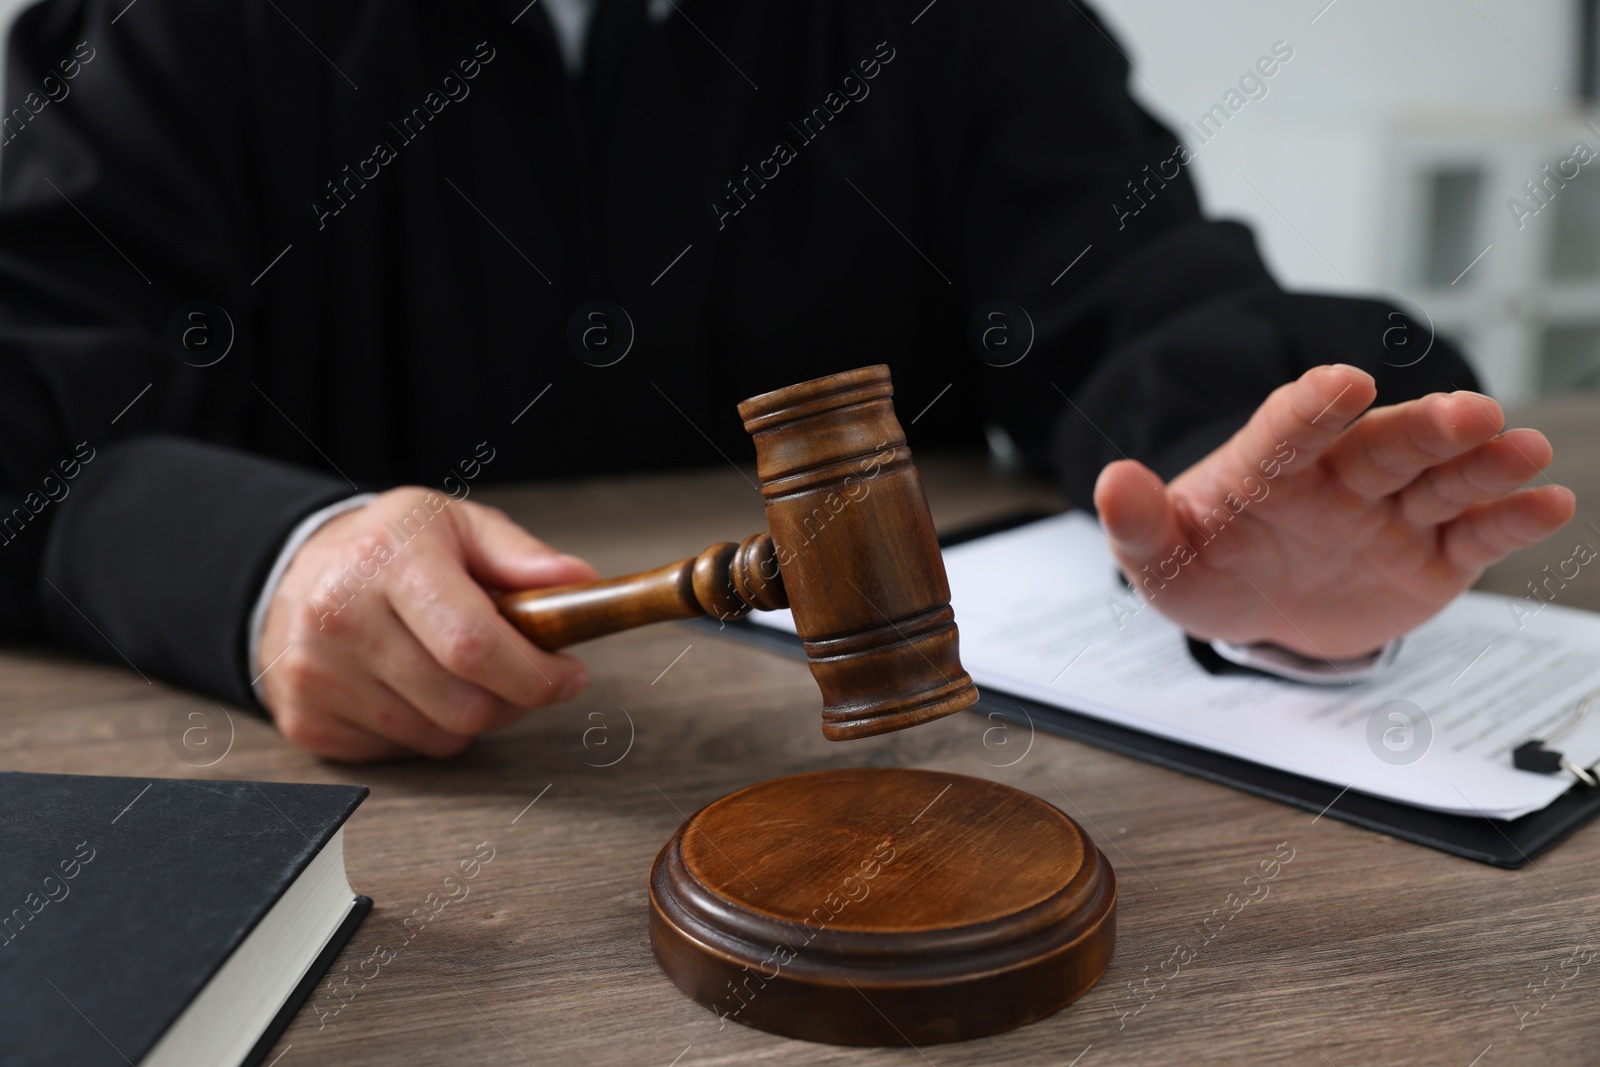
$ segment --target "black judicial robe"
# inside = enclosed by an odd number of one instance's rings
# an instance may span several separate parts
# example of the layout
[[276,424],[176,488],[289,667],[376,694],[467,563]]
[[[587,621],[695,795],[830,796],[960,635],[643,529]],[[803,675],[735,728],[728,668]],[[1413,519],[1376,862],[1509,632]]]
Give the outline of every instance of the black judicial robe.
[[[1378,375],[1381,403],[1474,382],[1458,354],[1376,301],[1284,293],[1272,282],[1242,226],[1203,220],[1174,136],[1129,100],[1126,59],[1082,5],[1068,0],[681,0],[662,22],[647,19],[642,0],[603,0],[588,39],[583,77],[566,74],[542,6],[522,0],[143,0],[49,0],[22,13],[10,37],[0,173],[0,635],[49,640],[246,703],[245,618],[285,534],[311,510],[361,488],[416,482],[450,490],[476,460],[477,483],[721,462],[751,455],[733,404],[751,394],[861,364],[890,364],[903,417],[914,449],[979,446],[995,424],[1083,503],[1101,466],[1125,452],[1173,475],[1236,429],[1272,388],[1319,362],[1349,361]],[[1019,308],[986,340],[991,301]]]

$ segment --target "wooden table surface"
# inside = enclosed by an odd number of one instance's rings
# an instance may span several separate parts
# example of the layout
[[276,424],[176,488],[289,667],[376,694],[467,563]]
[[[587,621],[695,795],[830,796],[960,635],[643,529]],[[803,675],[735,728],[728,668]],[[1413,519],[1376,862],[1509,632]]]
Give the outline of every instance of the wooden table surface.
[[[377,906],[267,1061],[277,1067],[316,1065],[600,1064],[627,1067],[768,1064],[1339,1064],[1592,1064],[1600,1062],[1600,960],[1585,967],[1600,939],[1600,827],[1591,826],[1520,872],[1489,868],[1056,737],[1038,735],[1025,759],[1006,769],[982,741],[987,720],[968,713],[887,737],[831,744],[818,731],[818,694],[804,665],[685,625],[666,625],[598,641],[582,650],[594,681],[575,703],[536,713],[449,761],[362,768],[329,764],[288,746],[262,721],[234,710],[234,746],[216,766],[192,768],[168,745],[169,722],[215,705],[126,671],[35,650],[0,651],[0,757],[8,768],[35,771],[368,784],[373,793],[347,826],[349,877]],[[818,768],[857,765],[913,766],[1002,780],[1065,807],[1103,848],[1120,874],[1119,943],[1112,965],[1097,987],[1057,1016],[997,1038],[917,1049],[850,1049],[798,1042],[727,1024],[685,998],[657,971],[648,946],[646,876],[655,854],[685,816],[712,799],[757,780]],[[481,492],[552,543],[588,556],[605,574],[655,565],[761,528],[760,498],[743,474],[725,466],[707,471]],[[1528,421],[1550,431],[1559,452],[1552,474],[1580,492],[1580,516],[1567,532],[1488,574],[1485,585],[1510,594],[1583,537],[1599,547],[1600,455],[1600,402],[1546,404]],[[992,477],[977,461],[921,458],[934,515],[942,529],[1059,499],[1044,486]],[[1292,853],[1267,895],[1238,912],[1176,976],[1164,963],[1262,860]],[[408,939],[400,922],[441,886],[447,868],[486,842],[494,854],[469,889]],[[1564,602],[1600,610],[1600,579],[1585,569]]]

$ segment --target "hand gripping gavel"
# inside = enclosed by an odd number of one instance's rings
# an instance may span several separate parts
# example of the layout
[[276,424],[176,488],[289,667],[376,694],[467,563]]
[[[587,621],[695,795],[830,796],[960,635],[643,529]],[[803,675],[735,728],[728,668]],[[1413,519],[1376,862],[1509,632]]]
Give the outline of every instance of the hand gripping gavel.
[[734,620],[750,610],[789,607],[823,698],[823,735],[835,741],[896,731],[962,710],[977,701],[977,689],[961,665],[949,587],[924,491],[893,407],[889,368],[880,364],[824,377],[752,397],[737,406],[756,447],[757,467],[770,532],[710,546],[697,556],[635,575],[508,594],[498,601],[499,610],[537,646],[552,650],[645,624],[701,616]]

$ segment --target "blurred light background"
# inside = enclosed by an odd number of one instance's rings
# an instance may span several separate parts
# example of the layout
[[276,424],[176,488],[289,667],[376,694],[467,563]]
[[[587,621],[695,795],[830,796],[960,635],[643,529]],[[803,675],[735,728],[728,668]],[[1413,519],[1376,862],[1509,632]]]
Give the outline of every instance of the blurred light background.
[[[1291,287],[1319,291],[1399,294],[1413,314],[1464,346],[1495,396],[1513,402],[1553,393],[1600,388],[1600,163],[1574,160],[1575,145],[1600,154],[1600,110],[1595,107],[1596,0],[1089,0],[1136,69],[1129,81],[1138,99],[1175,129],[1197,122],[1283,41],[1294,53],[1203,147],[1190,167],[1209,213],[1248,222],[1280,280]],[[0,0],[0,26],[5,27],[32,0]]]
[[[1276,41],[1288,42],[1294,57],[1266,81],[1267,94],[1240,107],[1191,164],[1208,213],[1249,222],[1278,278],[1291,287],[1336,293],[1381,291],[1401,295],[1442,333],[1463,345],[1496,397],[1513,402],[1547,394],[1600,388],[1600,112],[1594,105],[1594,0],[1202,0],[1098,0],[1095,6],[1137,69],[1130,82],[1137,99],[1174,128],[1196,123]],[[1579,142],[1596,157],[1585,166],[1572,157]]]

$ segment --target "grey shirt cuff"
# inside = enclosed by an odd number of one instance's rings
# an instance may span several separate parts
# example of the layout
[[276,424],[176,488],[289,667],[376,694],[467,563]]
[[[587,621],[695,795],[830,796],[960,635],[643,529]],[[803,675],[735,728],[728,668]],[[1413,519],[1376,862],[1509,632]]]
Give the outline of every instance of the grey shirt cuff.
[[1212,649],[1224,659],[1234,664],[1270,673],[1289,680],[1316,685],[1340,685],[1368,679],[1381,673],[1393,662],[1403,638],[1394,638],[1376,651],[1364,656],[1336,661],[1306,657],[1278,646],[1266,643],[1240,645],[1218,640],[1210,642]]

